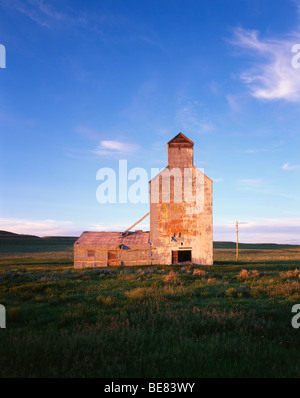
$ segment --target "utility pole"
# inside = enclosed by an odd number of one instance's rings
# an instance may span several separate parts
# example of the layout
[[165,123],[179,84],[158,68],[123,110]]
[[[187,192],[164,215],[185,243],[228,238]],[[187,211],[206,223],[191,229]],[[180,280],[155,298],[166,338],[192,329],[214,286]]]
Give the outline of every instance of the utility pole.
[[236,221],[236,260],[238,263],[238,221]]

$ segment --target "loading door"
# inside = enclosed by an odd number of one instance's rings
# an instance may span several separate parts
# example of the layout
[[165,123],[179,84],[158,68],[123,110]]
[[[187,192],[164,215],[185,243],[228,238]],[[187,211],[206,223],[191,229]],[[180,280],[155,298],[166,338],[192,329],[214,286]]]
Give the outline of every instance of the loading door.
[[119,265],[117,263],[117,251],[108,251],[108,264],[106,265],[111,266],[115,266]]
[[172,251],[172,264],[178,264],[178,251]]

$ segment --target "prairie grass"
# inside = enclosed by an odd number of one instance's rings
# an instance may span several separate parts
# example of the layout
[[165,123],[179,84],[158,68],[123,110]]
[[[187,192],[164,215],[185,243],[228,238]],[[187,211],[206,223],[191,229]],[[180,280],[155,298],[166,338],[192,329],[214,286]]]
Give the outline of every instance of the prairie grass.
[[298,350],[300,346],[299,331],[291,326],[291,307],[300,301],[300,252],[295,253],[289,249],[285,253],[279,249],[284,260],[279,260],[276,251],[254,250],[252,254],[241,251],[241,258],[252,258],[238,263],[227,259],[234,256],[234,250],[223,255],[224,249],[215,249],[216,263],[211,267],[181,266],[141,266],[126,268],[119,267],[75,270],[69,257],[70,247],[65,251],[56,250],[52,257],[37,247],[23,254],[14,254],[12,244],[5,256],[1,257],[0,274],[0,303],[5,305],[7,312],[7,329],[0,329],[0,377],[227,377],[300,377],[300,364]]
[[172,270],[165,276],[164,280],[166,284],[167,283],[176,284],[180,283],[180,277],[177,272],[176,272]]
[[193,271],[193,275],[207,276],[208,274],[208,272],[199,268],[195,268]]

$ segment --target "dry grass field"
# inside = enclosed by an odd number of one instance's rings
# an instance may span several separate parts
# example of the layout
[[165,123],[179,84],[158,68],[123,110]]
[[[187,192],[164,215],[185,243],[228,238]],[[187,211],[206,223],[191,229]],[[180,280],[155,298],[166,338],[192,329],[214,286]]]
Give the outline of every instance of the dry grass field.
[[294,304],[300,303],[300,247],[290,247],[262,248],[258,245],[240,249],[239,263],[235,262],[234,248],[216,247],[214,251],[215,263],[212,267],[196,267],[192,265],[173,266],[121,267],[75,270],[73,266],[72,240],[50,239],[37,243],[33,241],[27,243],[0,241],[0,303],[5,305],[7,313],[7,329],[0,329],[0,377],[158,377],[300,377],[299,351],[300,347],[299,329],[294,329],[291,324],[292,315],[291,309]]

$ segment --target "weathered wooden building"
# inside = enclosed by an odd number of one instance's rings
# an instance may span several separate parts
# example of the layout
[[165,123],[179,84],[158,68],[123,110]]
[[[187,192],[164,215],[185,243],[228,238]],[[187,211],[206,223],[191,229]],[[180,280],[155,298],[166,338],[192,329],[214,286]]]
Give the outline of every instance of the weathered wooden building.
[[96,267],[124,265],[146,265],[151,264],[151,249],[149,241],[149,232],[139,231],[125,233],[124,234],[119,232],[84,232],[75,243],[74,246],[75,268],[90,267]]
[[99,266],[128,265],[175,264],[185,262],[189,262],[200,265],[213,265],[213,229],[212,206],[212,181],[201,171],[194,166],[193,157],[194,143],[181,133],[167,143],[168,157],[168,166],[149,182],[150,204],[150,232],[139,231],[111,232],[84,232],[74,244],[74,264],[75,268]]

